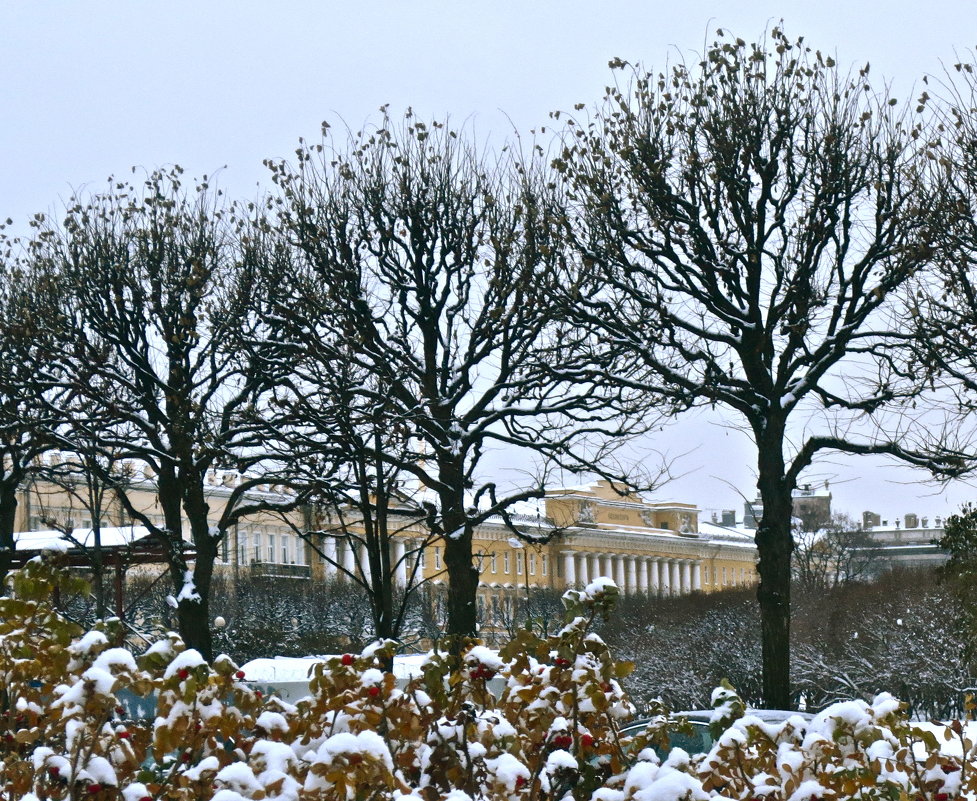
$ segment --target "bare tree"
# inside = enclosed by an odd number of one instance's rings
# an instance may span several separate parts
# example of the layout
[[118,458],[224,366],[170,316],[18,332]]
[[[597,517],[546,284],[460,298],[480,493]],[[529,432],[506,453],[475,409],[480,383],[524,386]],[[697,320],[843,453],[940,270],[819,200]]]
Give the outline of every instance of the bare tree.
[[49,361],[55,348],[48,327],[50,321],[35,301],[37,292],[52,290],[40,283],[38,277],[23,263],[17,242],[8,239],[0,225],[0,588],[10,567],[16,546],[14,539],[19,490],[39,468],[39,457],[54,447],[58,418],[50,414],[42,400],[42,395],[55,395],[62,401],[65,394],[56,392],[39,380],[39,367]]
[[879,546],[848,514],[835,513],[825,525],[816,527],[805,524],[804,518],[795,518],[793,562],[795,579],[802,588],[809,591],[828,590],[850,581],[862,581],[874,577],[880,561]]
[[[560,210],[537,165],[523,166],[507,155],[491,163],[461,136],[438,123],[428,126],[409,114],[399,130],[387,117],[376,131],[351,137],[345,152],[337,148],[327,132],[323,144],[299,148],[297,166],[272,163],[283,227],[296,246],[293,269],[277,283],[281,292],[274,317],[268,321],[275,342],[290,343],[290,360],[307,364],[306,376],[330,375],[347,363],[366,376],[355,392],[367,413],[382,409],[382,419],[416,443],[414,452],[391,450],[366,439],[357,444],[377,475],[377,465],[392,465],[426,488],[425,525],[443,541],[448,582],[448,634],[475,634],[477,575],[471,543],[475,527],[492,516],[504,517],[515,502],[544,495],[546,479],[555,466],[617,473],[608,457],[614,445],[642,426],[619,416],[636,408],[636,392],[605,387],[598,373],[561,375],[560,368],[572,366],[577,336],[556,321],[552,301],[562,250],[554,220]],[[527,485],[508,491],[484,475],[484,456],[498,447],[511,451],[511,463],[531,473],[541,464]]]
[[603,335],[625,358],[614,370],[621,385],[643,389],[677,412],[703,404],[720,405],[737,415],[757,447],[757,485],[764,508],[757,532],[765,701],[780,708],[790,703],[789,664],[792,489],[819,453],[884,454],[945,476],[960,474],[965,462],[950,438],[938,448],[907,411],[920,391],[896,360],[910,333],[897,314],[896,294],[934,261],[938,232],[956,212],[941,183],[925,170],[928,136],[889,94],[871,89],[868,67],[847,75],[832,60],[773,28],[766,43],[752,44],[722,34],[696,65],[679,64],[661,75],[634,69],[629,87],[612,89],[592,120],[572,121],[557,166],[564,171],[576,204],[567,217],[583,262],[567,300],[579,324]]
[[[117,497],[134,483],[134,469],[132,464],[120,461],[115,454],[94,442],[84,442],[76,438],[69,441],[78,451],[48,459],[37,467],[31,481],[24,485],[31,496],[31,505],[38,510],[36,515],[45,527],[59,530],[65,540],[84,554],[91,566],[96,619],[104,619],[106,610],[102,530],[107,524],[112,525],[112,514],[115,513],[114,525],[123,526],[130,522]],[[67,520],[44,502],[51,491],[57,496],[60,504],[67,498],[72,508],[87,514],[88,526],[74,516]],[[84,536],[79,537],[75,529],[83,529]],[[91,533],[91,541],[87,540],[88,529]]]
[[[432,536],[423,526],[426,515],[418,489],[413,491],[401,465],[421,459],[411,436],[384,404],[375,402],[382,392],[363,393],[374,378],[349,361],[332,360],[324,371],[322,362],[308,355],[323,348],[322,342],[309,342],[299,352],[273,336],[247,343],[275,380],[259,406],[268,446],[279,449],[281,461],[290,460],[294,480],[304,485],[309,501],[301,524],[288,515],[283,520],[316,551],[329,573],[360,586],[372,612],[374,636],[381,639],[400,639],[413,597],[423,582],[422,555]],[[282,276],[270,275],[268,279],[276,283]]]
[[[237,520],[270,505],[287,509],[301,504],[301,494],[271,502],[267,493],[257,498],[249,491],[270,480],[261,437],[254,429],[249,407],[265,380],[257,364],[235,345],[240,331],[256,327],[257,285],[253,275],[274,253],[266,249],[262,229],[219,205],[221,193],[210,190],[205,180],[185,191],[178,170],[150,173],[141,187],[117,183],[107,193],[71,203],[61,227],[48,227],[34,242],[34,260],[64,291],[68,300],[54,299],[52,306],[67,323],[61,332],[63,357],[52,364],[50,380],[74,394],[74,407],[53,407],[72,426],[67,446],[75,439],[93,444],[100,453],[145,464],[154,476],[152,484],[164,521],[161,525],[124,490],[118,494],[128,516],[142,524],[166,547],[181,636],[208,659],[212,657],[208,593],[221,539]],[[208,471],[217,468],[236,469],[244,479],[230,489],[216,525],[212,527],[206,482]],[[185,518],[195,555],[191,568],[182,531]]]

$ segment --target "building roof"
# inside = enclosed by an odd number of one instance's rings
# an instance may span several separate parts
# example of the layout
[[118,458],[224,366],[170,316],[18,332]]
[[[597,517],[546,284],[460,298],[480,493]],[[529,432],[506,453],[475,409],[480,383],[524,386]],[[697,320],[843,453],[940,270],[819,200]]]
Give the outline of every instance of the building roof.
[[[95,531],[90,528],[76,528],[72,530],[70,538],[59,530],[45,530],[22,532],[14,534],[17,551],[50,550],[66,550],[73,547],[92,548],[95,544]],[[102,526],[99,530],[101,547],[126,547],[149,536],[149,530],[142,526]]]
[[724,526],[714,523],[700,520],[698,525],[700,533],[710,540],[721,541],[725,544],[737,544],[752,548],[755,548],[755,530],[740,526],[734,527]]

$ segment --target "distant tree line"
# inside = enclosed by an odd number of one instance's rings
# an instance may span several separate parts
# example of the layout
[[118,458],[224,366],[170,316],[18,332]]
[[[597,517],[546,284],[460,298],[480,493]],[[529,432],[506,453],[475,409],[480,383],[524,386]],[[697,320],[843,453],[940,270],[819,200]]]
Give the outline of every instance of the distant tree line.
[[[661,477],[657,465],[642,475],[622,464],[621,448],[671,417],[707,404],[731,411],[753,438],[762,515],[757,530],[763,698],[776,707],[791,702],[791,494],[804,470],[822,453],[884,454],[949,479],[973,468],[973,448],[958,417],[971,411],[977,326],[973,70],[959,64],[935,100],[924,90],[915,103],[900,103],[882,86],[774,28],[755,44],[721,33],[701,58],[657,74],[615,59],[616,80],[601,103],[552,117],[562,126],[552,144],[508,145],[495,154],[446,124],[384,114],[373,128],[337,134],[326,124],[320,142],[300,142],[294,161],[268,162],[275,188],[259,203],[228,202],[207,178],[188,183],[177,167],[71,199],[58,219],[36,216],[30,234],[0,241],[0,573],[11,556],[16,490],[53,447],[86,454],[132,518],[165,548],[180,633],[210,657],[214,562],[222,539],[237,521],[259,510],[354,508],[363,527],[303,526],[324,560],[336,559],[328,541],[353,536],[368,556],[353,573],[370,597],[375,633],[397,637],[418,582],[395,594],[389,543],[403,514],[413,514],[443,546],[447,573],[446,633],[458,639],[476,634],[478,575],[472,550],[473,530],[490,516],[508,521],[514,503],[539,496],[559,471],[597,473],[624,488],[649,488]],[[163,524],[136,507],[113,465],[139,463],[153,474]],[[210,469],[236,469],[243,477],[213,527],[204,486]],[[511,490],[486,475],[485,455],[500,447],[511,448],[527,479]],[[289,490],[274,501],[248,491],[269,482]],[[180,532],[189,520],[192,561]]]
[[[795,587],[792,626],[792,704],[814,712],[836,701],[854,698],[870,700],[879,692],[888,691],[909,705],[911,714],[920,719],[950,719],[962,715],[967,693],[974,693],[976,676],[963,655],[972,647],[972,633],[963,629],[959,607],[951,587],[939,582],[933,571],[899,570],[884,574],[875,581],[843,583],[829,590]],[[599,631],[619,657],[634,661],[636,668],[628,679],[628,691],[643,702],[661,697],[671,709],[709,709],[711,689],[727,677],[748,704],[759,707],[764,703],[759,627],[753,593],[747,590],[729,590],[718,593],[650,602],[623,598],[621,611]]]

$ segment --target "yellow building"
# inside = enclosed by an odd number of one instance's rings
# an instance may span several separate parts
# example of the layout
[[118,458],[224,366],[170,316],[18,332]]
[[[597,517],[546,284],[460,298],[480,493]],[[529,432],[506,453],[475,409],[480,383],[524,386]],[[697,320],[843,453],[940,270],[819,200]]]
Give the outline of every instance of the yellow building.
[[[475,530],[474,550],[481,579],[480,601],[484,603],[532,588],[566,589],[583,586],[599,576],[612,577],[623,593],[668,596],[756,583],[756,548],[748,533],[699,522],[699,509],[692,504],[648,501],[636,495],[621,496],[605,481],[586,486],[554,489],[539,503],[521,505],[510,517],[522,534],[541,541],[537,544],[518,538],[500,519],[487,521]],[[340,579],[343,569],[354,574],[368,568],[363,547],[342,538],[322,537],[316,544],[325,560],[296,532],[307,528],[299,511],[286,518],[269,511],[246,520],[229,532],[219,553],[218,567],[255,574],[297,578]],[[36,482],[22,489],[17,522],[18,531],[91,526],[91,513],[82,501],[83,488],[76,494],[56,485]],[[396,582],[403,586],[413,572],[436,585],[446,582],[441,546],[436,539],[421,550],[427,534],[420,522],[406,519],[394,539],[391,557]],[[162,524],[149,471],[130,476],[129,497],[154,523]],[[208,476],[208,502],[215,521],[238,478],[235,474],[214,472]],[[116,501],[110,502],[102,516],[101,525],[123,526],[131,524]],[[258,489],[272,498],[284,497],[278,487],[265,486]],[[355,521],[348,528],[356,534]]]
[[[633,495],[622,497],[605,481],[593,485],[553,490],[538,504],[522,504],[509,518],[526,538],[539,540],[538,545],[518,537],[500,520],[490,520],[476,528],[473,549],[479,571],[482,602],[535,587],[562,590],[583,586],[599,576],[610,576],[625,594],[676,595],[754,584],[757,580],[755,543],[749,533],[705,523],[700,531],[699,509],[692,504],[648,501]],[[418,573],[437,586],[446,580],[441,547],[436,540],[421,554],[417,549],[426,533],[419,524],[406,524],[395,539],[391,555],[396,581],[403,586],[419,555]],[[365,553],[357,554],[346,542],[325,538],[321,546],[327,557],[351,573],[366,562]],[[332,564],[314,558],[314,568],[330,579],[342,573]]]

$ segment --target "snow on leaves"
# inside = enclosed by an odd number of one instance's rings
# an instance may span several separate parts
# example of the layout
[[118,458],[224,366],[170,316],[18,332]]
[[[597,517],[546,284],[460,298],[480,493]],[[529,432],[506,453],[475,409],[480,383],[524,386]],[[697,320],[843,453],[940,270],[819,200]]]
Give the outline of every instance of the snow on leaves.
[[[673,722],[657,707],[643,732],[622,735],[621,726],[634,712],[619,683],[632,666],[615,661],[590,625],[612,607],[616,586],[600,581],[565,597],[568,623],[546,640],[524,630],[499,654],[473,641],[459,654],[432,652],[418,677],[403,682],[381,669],[395,649],[390,641],[316,664],[310,679],[310,695],[293,705],[255,691],[229,657],[208,664],[173,633],[137,657],[115,645],[125,639],[116,624],[86,633],[51,611],[44,595],[69,576],[41,559],[13,576],[13,594],[0,599],[0,668],[6,692],[0,702],[0,796],[40,801],[190,799],[217,801],[383,800],[388,801],[583,801],[590,798],[606,801],[820,801],[852,798],[885,800],[948,801],[977,792],[974,745],[959,722],[943,730],[910,726],[901,705],[892,696],[833,704],[810,721],[795,715],[773,724],[750,715],[731,686],[718,687],[712,698],[722,725],[708,754],[690,754],[676,747],[661,761]],[[156,709],[149,717],[133,717],[119,701],[119,693],[139,696]]]

